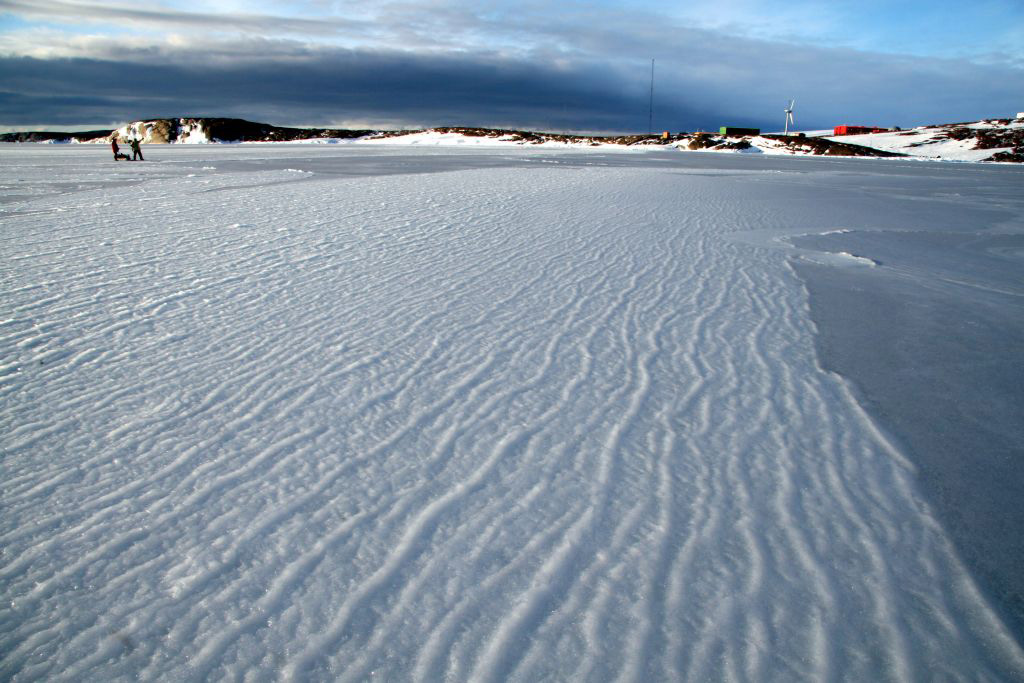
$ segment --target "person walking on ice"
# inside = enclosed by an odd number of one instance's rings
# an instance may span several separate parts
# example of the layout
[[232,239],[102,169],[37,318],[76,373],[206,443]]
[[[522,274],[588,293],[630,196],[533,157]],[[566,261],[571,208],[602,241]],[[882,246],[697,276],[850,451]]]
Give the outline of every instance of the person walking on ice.
[[116,135],[111,138],[111,146],[113,153],[115,162],[116,160],[117,162],[119,153],[119,148],[117,140],[118,140]]
[[132,150],[133,154],[132,160],[144,160],[140,147],[140,140],[137,138],[133,138],[129,143]]

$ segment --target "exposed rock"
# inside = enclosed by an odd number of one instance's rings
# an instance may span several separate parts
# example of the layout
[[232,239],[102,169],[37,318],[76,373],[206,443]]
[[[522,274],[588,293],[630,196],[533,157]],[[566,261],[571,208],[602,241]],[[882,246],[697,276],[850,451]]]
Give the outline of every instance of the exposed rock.
[[1000,162],[1007,162],[1024,163],[1024,146],[1020,147],[1017,147],[1010,151],[1003,151],[995,153],[983,161]]
[[165,120],[160,120],[147,123],[144,138],[148,137],[150,143],[163,144],[170,142],[176,135],[177,131],[177,127],[172,127],[171,121]]
[[704,133],[696,133],[690,140],[687,145],[687,148],[694,151],[699,150],[713,148],[722,143],[722,139],[713,135]]
[[[962,141],[974,139],[975,141],[974,149],[992,149],[1024,146],[1024,128],[997,128],[993,129],[977,128],[971,128],[957,125],[936,136],[935,140],[949,139]],[[1000,120],[988,123],[1008,124],[1009,120],[1004,122]]]
[[713,149],[720,150],[744,150],[752,148],[752,144],[746,139],[741,139],[736,141],[724,141],[716,145]]

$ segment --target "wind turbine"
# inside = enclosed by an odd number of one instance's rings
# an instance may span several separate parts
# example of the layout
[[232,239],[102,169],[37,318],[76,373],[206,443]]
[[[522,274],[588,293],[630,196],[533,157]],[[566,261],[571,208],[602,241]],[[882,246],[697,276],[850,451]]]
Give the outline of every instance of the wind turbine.
[[784,110],[786,115],[785,124],[785,130],[784,134],[788,136],[788,131],[789,125],[794,123],[794,118],[793,114],[795,102],[795,100],[790,100],[789,106]]

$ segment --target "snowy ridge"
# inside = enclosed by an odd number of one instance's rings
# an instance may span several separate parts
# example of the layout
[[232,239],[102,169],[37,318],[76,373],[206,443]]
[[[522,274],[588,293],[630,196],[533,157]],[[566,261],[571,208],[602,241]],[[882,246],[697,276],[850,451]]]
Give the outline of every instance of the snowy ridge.
[[[350,140],[354,143],[381,145],[463,146],[498,147],[521,147],[525,145],[543,147],[566,148],[600,148],[604,151],[623,146],[619,143],[583,136],[533,134],[528,138],[512,133],[504,133],[496,132],[490,135],[472,134],[445,129],[434,130],[414,131],[406,133],[393,133],[386,135],[371,135]],[[331,142],[342,142],[340,139]]]
[[[818,368],[804,290],[776,251],[727,239],[778,220],[759,205],[736,200],[745,189],[727,173],[667,173],[653,166],[486,168],[427,174],[352,177],[290,172],[309,151],[271,151],[227,147],[178,151],[177,163],[114,166],[118,175],[93,188],[20,200],[0,224],[8,246],[2,276],[0,419],[4,455],[0,568],[5,600],[0,612],[0,676],[9,680],[216,679],[395,680],[1005,680],[1024,669],[1024,655],[985,603],[915,488],[912,469],[854,400],[844,380]],[[17,161],[35,182],[53,172],[29,153]],[[92,158],[57,166],[77,180],[96,170]],[[237,157],[264,167],[218,171]]]
[[965,124],[953,124],[934,126],[923,126],[906,131],[895,130],[890,132],[854,135],[833,136],[820,131],[784,136],[779,134],[727,137],[712,133],[684,134],[671,143],[682,150],[695,150],[712,152],[802,156],[830,155],[835,156],[882,156],[901,155],[915,158],[960,161],[1024,161],[1024,120],[1003,119]]
[[[1019,161],[1024,160],[1024,119],[1002,119],[963,124],[951,124],[939,126],[922,126],[904,131],[834,137],[830,139],[923,158],[959,161],[981,161],[990,160]],[[1016,154],[1020,158],[992,159],[1001,153],[1006,156]]]

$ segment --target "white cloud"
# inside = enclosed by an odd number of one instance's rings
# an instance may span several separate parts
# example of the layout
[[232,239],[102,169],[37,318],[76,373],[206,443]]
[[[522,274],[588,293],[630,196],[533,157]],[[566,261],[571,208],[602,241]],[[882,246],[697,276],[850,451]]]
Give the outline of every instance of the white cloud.
[[305,18],[283,15],[270,15],[247,12],[220,12],[180,10],[155,4],[145,7],[124,4],[81,2],[62,0],[3,0],[0,9],[28,20],[51,22],[72,22],[76,25],[85,24],[106,28],[106,32],[132,27],[155,31],[188,30],[213,33],[240,33],[262,35],[334,36],[374,31],[374,27],[364,22],[334,17]]

